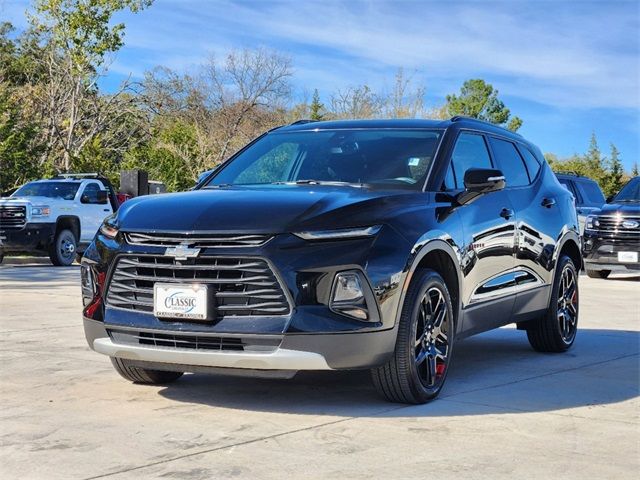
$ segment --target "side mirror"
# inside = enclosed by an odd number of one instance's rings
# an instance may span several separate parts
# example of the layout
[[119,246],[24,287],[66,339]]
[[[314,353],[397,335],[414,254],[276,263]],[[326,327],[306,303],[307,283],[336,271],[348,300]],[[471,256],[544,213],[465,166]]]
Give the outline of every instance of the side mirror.
[[606,198],[606,203],[608,204],[612,202],[615,196],[616,195],[611,195]]
[[464,175],[464,180],[465,190],[459,194],[456,200],[461,205],[471,202],[480,196],[488,193],[498,191],[504,189],[506,183],[504,175],[499,169],[485,169],[471,168],[466,171]]

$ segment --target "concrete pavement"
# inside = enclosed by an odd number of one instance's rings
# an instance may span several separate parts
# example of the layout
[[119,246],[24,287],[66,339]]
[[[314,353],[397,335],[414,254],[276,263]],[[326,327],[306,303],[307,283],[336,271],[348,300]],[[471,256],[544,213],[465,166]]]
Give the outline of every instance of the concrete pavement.
[[81,326],[78,267],[59,268],[30,264],[0,266],[0,405],[0,476],[4,479],[170,478],[189,479],[230,478],[471,478],[635,478],[640,468],[639,376],[640,284],[637,277],[613,276],[610,281],[581,277],[580,329],[575,347],[567,354],[545,355],[531,351],[524,333],[508,327],[458,343],[449,377],[440,399],[423,406],[407,406],[387,403],[376,396],[366,372],[329,372],[300,374],[291,380],[273,380],[187,374],[172,386],[154,387],[129,384],[114,372],[108,359],[87,349]]

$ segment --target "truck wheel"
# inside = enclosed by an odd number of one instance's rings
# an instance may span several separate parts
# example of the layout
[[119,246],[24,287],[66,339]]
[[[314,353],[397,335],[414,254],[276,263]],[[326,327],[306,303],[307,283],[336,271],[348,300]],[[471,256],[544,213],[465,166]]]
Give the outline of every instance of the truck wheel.
[[400,319],[394,355],[385,365],[372,369],[373,383],[379,392],[388,400],[394,402],[416,404],[425,403],[438,395],[444,385],[451,358],[454,335],[454,321],[452,301],[446,284],[440,275],[432,270],[425,269],[417,271],[405,298]]
[[49,257],[54,266],[68,266],[72,264],[75,258],[76,252],[76,240],[74,234],[69,230],[60,230],[56,235],[53,243],[50,248]]
[[173,372],[147,369],[131,365],[129,360],[111,357],[111,361],[116,371],[124,378],[132,382],[140,384],[161,384],[170,383],[176,380],[182,376],[184,372]]
[[591,270],[587,269],[586,272],[589,278],[593,278],[606,279],[612,271],[608,270]]
[[563,255],[559,260],[554,281],[550,304],[546,312],[540,319],[531,321],[526,330],[529,342],[534,349],[541,352],[563,352],[569,349],[574,342],[577,333],[579,306],[578,273],[572,260],[567,256]]

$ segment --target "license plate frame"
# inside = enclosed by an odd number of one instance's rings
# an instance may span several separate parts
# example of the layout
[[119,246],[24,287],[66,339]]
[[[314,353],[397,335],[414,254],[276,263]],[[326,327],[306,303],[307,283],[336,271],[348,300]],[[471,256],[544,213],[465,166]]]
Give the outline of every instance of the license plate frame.
[[619,251],[618,253],[617,251],[617,256],[618,262],[623,263],[637,263],[638,261],[638,252],[626,251]]
[[153,298],[154,316],[161,319],[170,319],[178,321],[211,321],[214,308],[212,290],[206,284],[158,283],[154,283]]

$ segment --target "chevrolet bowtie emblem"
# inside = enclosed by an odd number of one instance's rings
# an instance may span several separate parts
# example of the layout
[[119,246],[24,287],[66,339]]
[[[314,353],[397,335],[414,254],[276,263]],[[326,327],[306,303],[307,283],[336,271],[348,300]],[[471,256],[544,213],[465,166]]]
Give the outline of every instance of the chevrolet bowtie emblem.
[[168,247],[165,252],[165,256],[169,256],[173,257],[177,260],[186,260],[190,258],[194,258],[198,256],[200,249],[198,248],[191,248],[186,244],[180,244],[175,247]]

